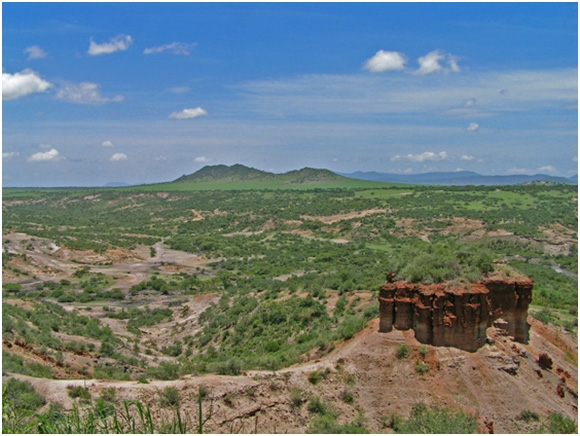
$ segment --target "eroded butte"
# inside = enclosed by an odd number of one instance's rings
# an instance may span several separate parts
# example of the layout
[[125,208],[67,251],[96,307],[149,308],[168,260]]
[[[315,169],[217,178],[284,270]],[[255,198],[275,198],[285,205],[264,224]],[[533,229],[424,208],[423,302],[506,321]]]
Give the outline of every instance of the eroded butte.
[[492,277],[470,284],[456,284],[448,283],[427,285],[393,280],[393,274],[387,274],[387,283],[381,286],[379,295],[380,311],[379,332],[390,332],[394,328],[398,330],[414,329],[416,340],[422,343],[437,346],[449,346],[468,351],[475,351],[486,343],[486,330],[493,325],[502,329],[517,342],[528,343],[529,325],[526,320],[529,305],[532,299],[533,280],[524,276],[514,278]]

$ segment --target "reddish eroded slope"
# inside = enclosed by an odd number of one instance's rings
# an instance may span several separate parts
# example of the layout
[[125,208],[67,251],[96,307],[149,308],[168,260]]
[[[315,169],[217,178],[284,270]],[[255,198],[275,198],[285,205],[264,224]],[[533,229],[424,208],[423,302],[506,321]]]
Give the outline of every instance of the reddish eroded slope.
[[[463,410],[478,415],[479,431],[487,432],[484,422],[492,422],[496,433],[530,432],[524,422],[515,418],[525,409],[543,416],[556,412],[575,419],[577,415],[577,341],[566,334],[528,317],[531,326],[528,344],[514,343],[501,329],[491,328],[486,331],[490,341],[475,352],[467,352],[451,347],[426,346],[425,359],[421,353],[421,344],[415,339],[413,330],[378,333],[379,320],[375,319],[362,331],[350,340],[340,344],[329,354],[277,372],[255,371],[236,377],[211,375],[186,377],[175,381],[152,381],[148,384],[94,380],[70,380],[56,381],[26,378],[50,401],[58,401],[70,407],[71,401],[66,392],[66,386],[71,384],[86,385],[95,399],[104,388],[115,387],[117,398],[138,399],[150,404],[156,417],[170,416],[171,410],[160,406],[160,393],[165,387],[176,386],[182,399],[180,408],[186,416],[195,416],[196,404],[194,397],[200,384],[209,388],[214,401],[214,416],[203,431],[210,432],[304,433],[312,417],[305,404],[308,397],[319,396],[339,414],[338,422],[345,423],[354,421],[362,411],[365,427],[374,433],[393,431],[384,425],[392,414],[406,417],[417,402]],[[552,369],[541,369],[537,362],[540,354],[548,354],[553,362]],[[298,407],[292,405],[291,392],[296,389],[302,390],[303,403]],[[314,371],[327,374],[315,386],[308,381],[308,375]],[[397,348],[404,344],[409,348],[409,355],[401,360],[396,357]],[[345,389],[353,395],[355,401],[349,405],[341,399]],[[424,375],[416,372],[416,362],[424,363],[429,369]],[[210,405],[205,402],[206,413]]]

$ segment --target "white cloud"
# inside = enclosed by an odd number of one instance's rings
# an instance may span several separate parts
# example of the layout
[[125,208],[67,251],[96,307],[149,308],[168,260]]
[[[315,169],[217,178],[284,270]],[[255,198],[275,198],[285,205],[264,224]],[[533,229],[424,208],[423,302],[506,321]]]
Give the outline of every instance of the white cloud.
[[467,131],[472,132],[474,132],[478,130],[479,128],[479,124],[475,123],[476,122],[472,122],[468,124]]
[[404,55],[398,52],[379,50],[374,56],[365,62],[364,67],[367,70],[374,73],[395,70],[403,70],[406,62],[406,59]]
[[[268,116],[281,118],[298,116],[323,117],[346,117],[393,113],[422,113],[434,111],[445,115],[467,117],[466,124],[478,117],[509,115],[519,112],[527,113],[571,107],[576,110],[578,91],[578,69],[571,68],[540,71],[485,72],[469,71],[449,77],[422,76],[417,74],[373,74],[345,75],[317,74],[295,76],[284,79],[249,81],[238,86],[244,110]],[[498,89],[510,89],[509,96],[500,96]],[[475,106],[460,106],[469,99],[476,102]]]
[[[417,74],[425,75],[441,71],[450,72],[459,72],[461,71],[457,63],[457,57],[450,54],[446,54],[440,50],[434,50],[426,55],[418,58],[419,68]],[[448,68],[443,68],[439,62],[445,60],[447,61]]]
[[58,151],[53,148],[46,152],[39,152],[32,155],[28,158],[29,161],[34,162],[44,162],[55,161],[60,160],[60,156]]
[[12,74],[6,73],[2,73],[2,100],[10,100],[17,99],[36,92],[43,92],[52,86],[50,83],[42,79],[33,71],[26,69],[21,72]]
[[196,43],[192,43],[174,42],[172,43],[154,47],[147,48],[142,52],[145,54],[151,54],[160,53],[165,51],[169,51],[173,54],[180,55],[189,55],[194,47],[198,44]]
[[446,160],[448,156],[446,152],[444,151],[438,153],[430,152],[425,152],[418,154],[409,154],[405,156],[397,155],[390,159],[393,162],[401,160],[409,160],[414,162],[437,161]]
[[538,168],[538,171],[553,173],[554,173],[558,172],[556,168],[550,165],[546,165],[548,166],[542,166]]
[[206,163],[210,161],[211,160],[204,156],[199,156],[201,157],[196,157],[194,160],[194,162],[199,163]]
[[118,161],[122,161],[127,160],[128,156],[124,153],[116,153],[112,155],[109,160],[113,162]]
[[460,158],[460,160],[469,161],[471,161],[475,159],[475,157],[473,156],[466,155],[462,155]]
[[57,98],[73,103],[80,104],[102,104],[112,102],[121,102],[124,98],[119,95],[112,98],[103,97],[100,93],[98,84],[89,82],[82,82],[78,84],[71,84],[63,86],[57,93]]
[[534,173],[533,171],[529,169],[514,167],[508,170],[507,169],[507,174],[516,175],[531,175]]
[[93,56],[97,55],[108,54],[118,51],[122,51],[127,50],[132,43],[132,38],[128,35],[122,35],[122,34],[110,39],[109,42],[107,42],[100,44],[95,43],[91,38],[88,53],[88,54]]
[[106,141],[102,142],[101,146],[106,147],[114,147],[114,145],[111,141],[107,140],[104,140]]
[[467,107],[471,107],[475,106],[476,102],[476,100],[475,98],[471,98],[466,101],[465,100],[464,106]]
[[20,155],[20,153],[18,152],[3,152],[2,155],[2,159],[4,159],[8,160],[12,158]]
[[447,60],[449,67],[452,72],[459,72],[461,71],[460,68],[457,63],[458,59],[457,57],[453,55],[449,55]]
[[28,54],[28,60],[45,58],[47,55],[47,53],[39,47],[35,45],[36,46],[32,46],[25,48],[23,52]]
[[200,116],[204,116],[208,114],[209,113],[200,107],[196,107],[198,108],[190,108],[182,109],[184,110],[178,112],[174,112],[169,115],[169,118],[178,119],[190,119],[195,118]]

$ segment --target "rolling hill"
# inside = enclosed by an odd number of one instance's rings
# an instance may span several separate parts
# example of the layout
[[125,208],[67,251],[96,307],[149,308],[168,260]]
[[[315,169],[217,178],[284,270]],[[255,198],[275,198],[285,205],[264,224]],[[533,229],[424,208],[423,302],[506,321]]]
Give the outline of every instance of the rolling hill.
[[222,165],[206,166],[191,174],[182,176],[172,182],[148,186],[152,187],[157,186],[165,189],[182,190],[191,189],[195,190],[214,189],[302,189],[325,188],[362,188],[382,186],[381,182],[354,179],[338,175],[326,169],[304,168],[279,174],[259,170],[239,164],[230,166]]

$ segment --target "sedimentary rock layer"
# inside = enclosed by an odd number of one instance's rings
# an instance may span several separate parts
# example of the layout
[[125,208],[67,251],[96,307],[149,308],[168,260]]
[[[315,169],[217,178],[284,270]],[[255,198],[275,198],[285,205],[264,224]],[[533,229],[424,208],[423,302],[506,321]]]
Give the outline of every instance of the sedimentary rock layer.
[[425,285],[400,281],[387,283],[380,288],[379,300],[380,304],[380,332],[388,332],[395,328],[399,330],[414,329],[416,338],[420,342],[437,346],[451,346],[470,351],[475,351],[485,343],[487,329],[496,320],[502,318],[507,324],[508,333],[517,342],[527,343],[528,337],[527,310],[532,297],[533,281],[525,276],[512,280],[508,279],[492,278],[484,279],[478,283],[457,285],[443,284]]

